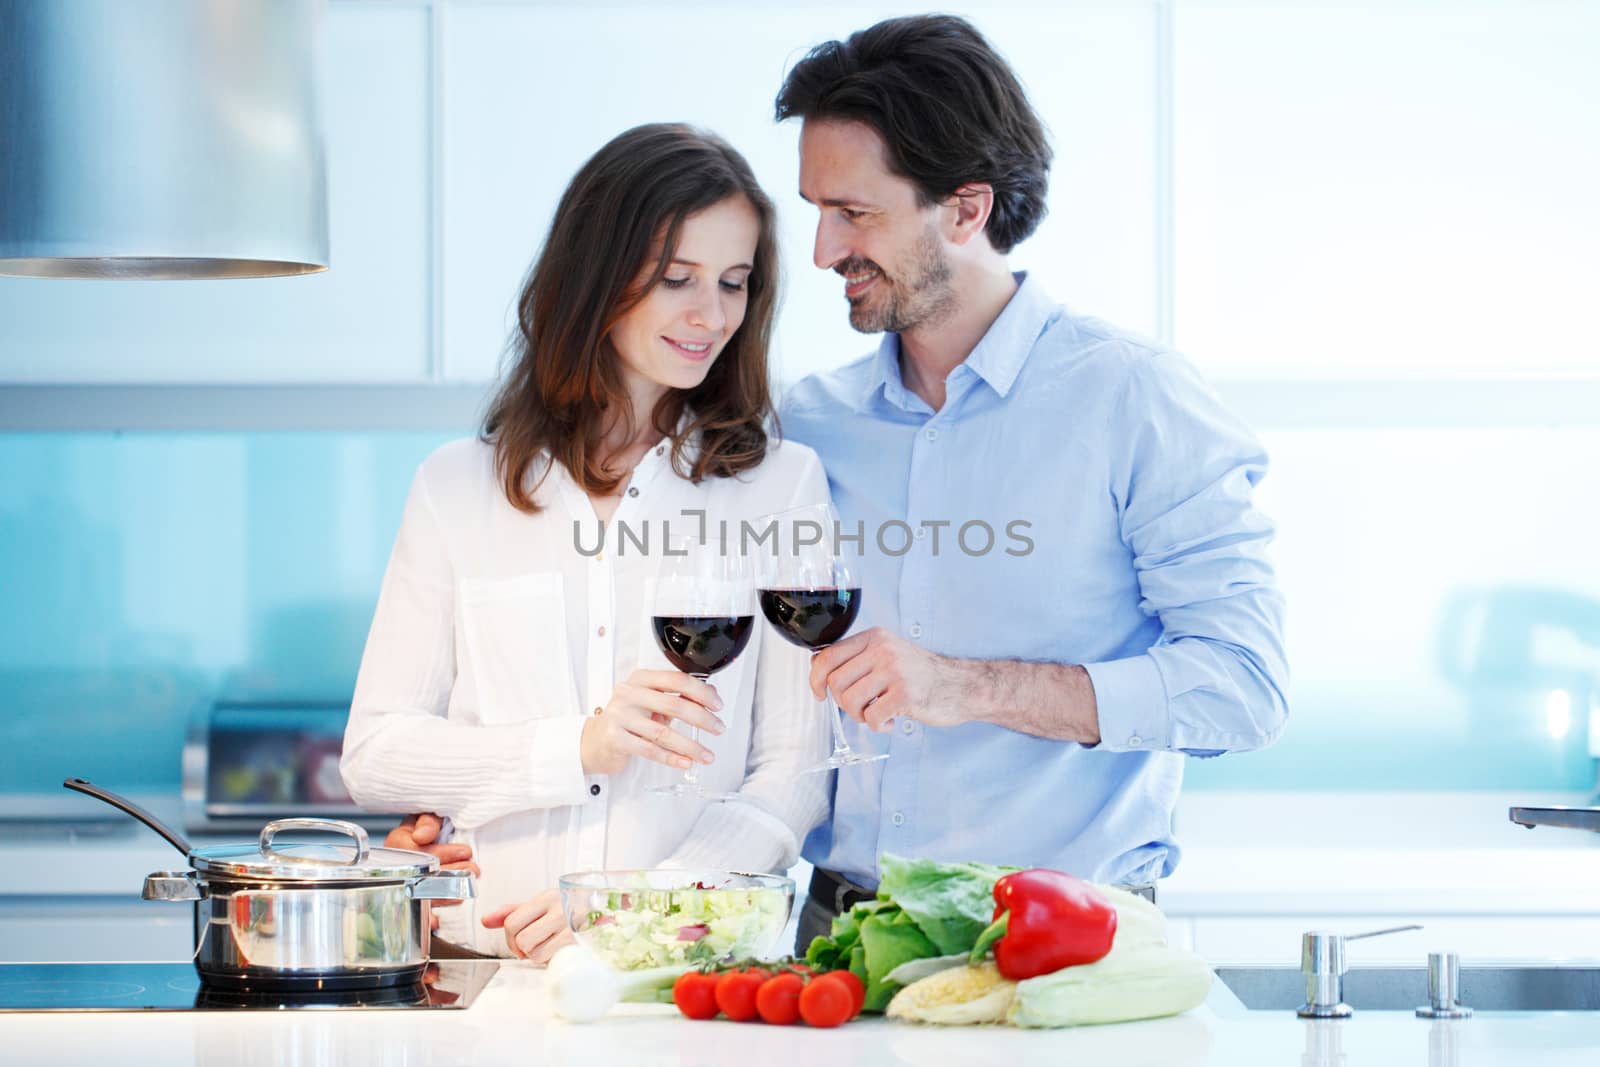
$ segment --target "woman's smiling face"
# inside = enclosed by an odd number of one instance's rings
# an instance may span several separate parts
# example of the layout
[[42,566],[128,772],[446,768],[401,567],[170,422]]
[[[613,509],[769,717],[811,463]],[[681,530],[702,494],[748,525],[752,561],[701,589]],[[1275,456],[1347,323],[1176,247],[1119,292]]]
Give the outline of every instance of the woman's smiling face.
[[[755,209],[743,195],[734,195],[684,219],[673,256],[662,279],[612,327],[609,337],[631,382],[629,391],[638,396],[637,385],[648,384],[664,389],[692,390],[704,380],[715,360],[743,322],[748,301],[748,278],[755,262],[761,224]],[[646,281],[657,263],[653,253],[641,272]]]

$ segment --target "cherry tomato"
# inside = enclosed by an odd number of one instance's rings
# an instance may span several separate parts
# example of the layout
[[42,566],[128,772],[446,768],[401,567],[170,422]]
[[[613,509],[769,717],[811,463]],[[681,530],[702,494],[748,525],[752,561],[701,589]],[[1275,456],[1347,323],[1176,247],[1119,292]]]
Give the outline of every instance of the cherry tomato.
[[769,1024],[786,1025],[793,1024],[799,1017],[799,999],[805,982],[801,975],[791,972],[776,974],[765,980],[756,991],[756,1006],[761,1019]]
[[799,1012],[804,1021],[812,1027],[825,1028],[835,1027],[849,1020],[852,1016],[855,1002],[851,987],[836,976],[842,972],[831,972],[813,979],[806,984],[799,998]]
[[767,977],[766,972],[752,969],[727,972],[718,978],[715,988],[715,999],[717,1006],[729,1019],[740,1022],[751,1021],[757,1017],[756,992]]
[[829,972],[832,977],[846,985],[852,994],[852,1009],[851,1018],[858,1016],[861,1012],[864,1005],[866,992],[864,984],[860,978],[852,972],[847,970]]
[[710,1019],[715,1017],[719,1011],[714,994],[719,976],[691,970],[681,975],[675,980],[672,991],[673,1001],[684,1016],[693,1019]]

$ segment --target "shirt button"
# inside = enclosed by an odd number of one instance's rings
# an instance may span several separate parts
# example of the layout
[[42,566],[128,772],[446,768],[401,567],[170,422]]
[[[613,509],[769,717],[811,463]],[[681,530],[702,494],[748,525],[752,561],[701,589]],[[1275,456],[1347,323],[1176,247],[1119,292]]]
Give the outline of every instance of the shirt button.
[[597,631],[597,635],[601,637],[605,636],[607,631],[605,626],[601,624]]
[[914,534],[917,539],[925,539],[927,535],[927,526],[919,526]]
[[1142,744],[1143,740],[1140,736],[1134,735],[1129,738],[1128,743],[1131,746],[1138,746]]
[[926,439],[930,441],[936,441],[939,435],[939,431],[934,428],[930,428],[925,431]]
[[902,732],[909,735],[915,732],[915,723],[910,720],[903,720],[902,725]]
[[592,796],[598,796],[601,792],[601,786],[598,784],[591,784],[589,791]]
[[914,624],[908,630],[909,636],[915,639],[921,637],[923,633],[923,628],[918,624]]
[[904,813],[898,812],[893,813],[891,820],[894,826],[898,827],[903,825],[905,821]]
[[639,491],[637,487],[630,487],[627,491],[627,495],[630,497],[638,497]]
[[660,446],[656,448],[655,453],[658,457],[664,455],[665,451],[665,446]]

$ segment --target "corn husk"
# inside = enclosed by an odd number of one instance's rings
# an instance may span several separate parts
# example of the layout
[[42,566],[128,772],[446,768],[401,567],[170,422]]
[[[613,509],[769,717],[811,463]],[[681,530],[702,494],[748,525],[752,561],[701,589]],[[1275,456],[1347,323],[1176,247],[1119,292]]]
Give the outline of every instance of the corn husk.
[[945,1025],[963,1025],[1005,1022],[1017,984],[1002,977],[993,962],[951,968],[914,982],[897,993],[887,1008],[887,1017],[904,1021]]

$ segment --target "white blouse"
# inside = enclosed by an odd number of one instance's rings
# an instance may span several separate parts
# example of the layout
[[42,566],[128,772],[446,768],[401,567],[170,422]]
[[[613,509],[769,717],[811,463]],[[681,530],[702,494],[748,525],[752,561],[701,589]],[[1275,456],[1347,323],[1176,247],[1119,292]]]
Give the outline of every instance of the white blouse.
[[[581,870],[677,866],[776,872],[795,863],[803,836],[826,814],[828,775],[801,773],[826,754],[829,724],[807,689],[809,657],[758,620],[746,651],[710,680],[723,700],[724,735],[698,737],[717,757],[698,774],[708,788],[739,793],[739,800],[721,803],[646,793],[681,776],[680,770],[635,758],[618,776],[584,775],[578,750],[582,727],[635,668],[671,669],[650,633],[651,598],[664,527],[675,537],[698,534],[701,509],[714,538],[721,518],[736,537],[740,521],[828,499],[827,482],[815,453],[798,443],[773,441],[757,469],[695,485],[673,472],[667,444],[650,451],[634,470],[596,555],[600,529],[591,502],[557,463],[537,491],[538,515],[521,513],[506,501],[488,444],[468,438],[445,445],[425,460],[415,476],[365,648],[345,738],[341,770],[352,797],[368,810],[446,814],[482,869],[476,900],[440,910],[440,936],[483,952],[505,954],[503,931],[483,929],[477,917],[556,885],[560,874]],[[640,533],[648,534],[650,555],[638,550]]]

